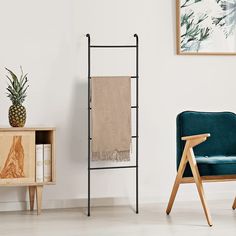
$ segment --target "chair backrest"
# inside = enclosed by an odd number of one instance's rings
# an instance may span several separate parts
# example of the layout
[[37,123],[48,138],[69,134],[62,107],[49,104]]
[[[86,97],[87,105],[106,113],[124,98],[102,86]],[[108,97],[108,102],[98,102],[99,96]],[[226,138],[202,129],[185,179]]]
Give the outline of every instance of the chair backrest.
[[204,112],[187,111],[180,113],[177,117],[177,168],[178,168],[181,158],[185,143],[186,142],[181,140],[181,137],[185,136],[201,134],[205,133],[209,133],[212,135],[205,142],[199,145],[194,148],[194,152],[196,156],[216,156],[220,155],[229,156],[236,155],[236,114],[229,112]]

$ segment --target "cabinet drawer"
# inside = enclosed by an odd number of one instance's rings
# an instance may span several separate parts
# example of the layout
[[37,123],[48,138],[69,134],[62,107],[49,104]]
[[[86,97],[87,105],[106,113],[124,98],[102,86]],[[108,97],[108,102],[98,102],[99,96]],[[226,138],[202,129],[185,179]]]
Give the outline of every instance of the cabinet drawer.
[[8,131],[6,132],[0,132],[0,185],[14,184],[21,183],[31,183],[35,182],[35,131],[14,132],[16,131]]

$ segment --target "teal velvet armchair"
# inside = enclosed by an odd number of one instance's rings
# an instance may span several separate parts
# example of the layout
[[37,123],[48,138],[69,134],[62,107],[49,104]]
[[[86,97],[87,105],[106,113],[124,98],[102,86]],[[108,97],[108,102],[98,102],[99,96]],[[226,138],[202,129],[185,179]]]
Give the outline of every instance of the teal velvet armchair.
[[[202,112],[187,111],[180,113],[177,117],[177,174],[170,198],[167,208],[166,213],[169,214],[171,210],[180,184],[183,183],[196,183],[197,188],[207,220],[208,224],[212,226],[211,216],[206,202],[202,183],[206,181],[210,182],[223,181],[229,181],[236,180],[236,114],[229,112]],[[236,197],[233,204],[233,209],[236,209]]]

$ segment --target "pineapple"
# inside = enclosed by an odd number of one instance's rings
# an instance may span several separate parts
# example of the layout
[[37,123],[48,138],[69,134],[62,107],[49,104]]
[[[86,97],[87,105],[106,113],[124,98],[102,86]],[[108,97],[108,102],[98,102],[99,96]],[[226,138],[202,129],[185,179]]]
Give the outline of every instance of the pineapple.
[[21,69],[21,75],[19,79],[10,69],[4,68],[9,72],[10,76],[6,75],[7,79],[8,77],[9,83],[7,89],[7,95],[10,99],[12,103],[11,107],[10,105],[8,116],[10,125],[13,127],[24,127],[26,120],[26,110],[24,106],[22,104],[24,101],[26,97],[26,92],[29,86],[27,83],[28,81],[27,76],[28,75],[23,73],[22,66]]

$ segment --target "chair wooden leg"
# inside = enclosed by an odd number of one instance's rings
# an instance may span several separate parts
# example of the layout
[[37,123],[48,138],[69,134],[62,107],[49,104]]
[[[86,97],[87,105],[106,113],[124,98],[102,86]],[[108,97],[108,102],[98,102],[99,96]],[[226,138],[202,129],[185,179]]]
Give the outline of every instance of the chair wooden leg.
[[192,148],[191,148],[187,154],[190,165],[192,172],[197,188],[200,198],[204,211],[207,221],[209,226],[213,226],[212,221],[210,213],[205,199],[205,196],[203,188],[202,180],[198,170],[197,164],[194,155]]
[[41,212],[42,202],[42,195],[43,187],[41,184],[40,186],[36,186],[36,191],[37,205],[37,213],[39,216]]
[[166,211],[166,214],[169,215],[171,211],[176,195],[180,184],[182,179],[183,174],[186,167],[187,161],[187,157],[186,153],[187,147],[186,147],[183,153],[177,174],[173,187],[171,194]]
[[34,205],[35,195],[36,187],[34,186],[29,186],[29,193],[30,207],[30,211],[33,211],[34,209]]
[[169,215],[171,211],[176,195],[180,184],[180,181],[177,175],[175,181],[173,188],[172,189],[172,190],[170,198],[168,204],[166,211],[166,214]]
[[236,197],[235,199],[232,207],[234,211],[236,208]]

